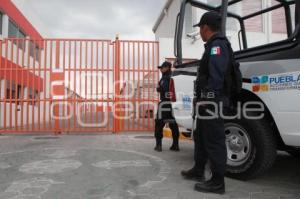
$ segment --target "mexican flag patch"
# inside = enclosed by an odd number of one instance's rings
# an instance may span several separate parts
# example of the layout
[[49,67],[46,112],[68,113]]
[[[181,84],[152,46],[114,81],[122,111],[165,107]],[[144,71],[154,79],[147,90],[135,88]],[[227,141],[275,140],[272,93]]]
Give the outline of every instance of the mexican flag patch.
[[221,48],[219,47],[212,47],[211,51],[211,55],[221,55]]

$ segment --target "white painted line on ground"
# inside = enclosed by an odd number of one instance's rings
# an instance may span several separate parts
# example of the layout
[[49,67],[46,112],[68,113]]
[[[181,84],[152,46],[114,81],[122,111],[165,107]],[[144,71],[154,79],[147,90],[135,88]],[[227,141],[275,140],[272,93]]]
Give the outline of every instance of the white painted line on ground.
[[24,165],[20,167],[19,171],[26,173],[35,174],[50,174],[61,173],[67,171],[78,169],[82,164],[82,163],[76,160],[60,159],[50,159],[48,160],[38,161],[25,164]]
[[19,181],[13,182],[4,192],[0,194],[0,198],[3,199],[17,199],[24,198],[37,199],[41,199],[41,196],[47,192],[52,185],[65,184],[62,182],[56,182],[51,179],[43,178],[35,178],[31,179],[27,179]]
[[91,165],[95,166],[93,167],[109,169],[116,168],[133,167],[150,167],[152,166],[149,161],[145,160],[140,160],[122,161],[117,161],[105,160],[107,161],[102,161]]
[[4,169],[2,170],[10,168],[12,166],[5,162],[0,162],[0,169]]

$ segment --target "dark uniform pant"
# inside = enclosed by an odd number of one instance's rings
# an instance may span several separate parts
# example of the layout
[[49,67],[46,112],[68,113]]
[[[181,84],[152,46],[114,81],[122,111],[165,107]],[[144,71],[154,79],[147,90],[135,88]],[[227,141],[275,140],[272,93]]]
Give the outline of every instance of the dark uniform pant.
[[179,134],[178,126],[174,117],[173,114],[171,102],[160,102],[158,105],[158,109],[155,121],[155,137],[157,140],[161,140],[163,137],[163,129],[166,123],[169,123],[169,126],[172,132],[173,142],[177,142],[178,144]]
[[[211,169],[213,176],[223,177],[225,175],[227,156],[227,151],[225,141],[225,137],[224,120],[217,114],[218,117],[213,119],[205,119],[197,117],[196,129],[194,132],[194,137],[195,145],[194,152],[195,166],[200,172],[204,172],[205,166],[209,159],[211,165]],[[210,116],[212,115],[206,112],[209,110],[215,113],[215,108],[211,105],[203,106],[199,106],[198,111],[199,116]]]

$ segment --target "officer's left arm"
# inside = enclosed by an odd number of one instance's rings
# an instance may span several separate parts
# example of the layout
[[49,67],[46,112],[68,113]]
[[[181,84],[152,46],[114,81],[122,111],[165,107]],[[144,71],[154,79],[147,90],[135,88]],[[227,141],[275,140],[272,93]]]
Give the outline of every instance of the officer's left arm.
[[156,89],[157,92],[161,92],[160,84],[160,80],[157,84]]
[[210,51],[209,64],[208,69],[209,67],[209,72],[207,90],[213,92],[222,89],[224,84],[224,79],[229,59],[228,47],[227,46],[224,42],[217,40],[212,43],[212,47]]
[[169,83],[170,79],[168,78],[164,78],[160,87],[161,87],[161,91],[166,93],[169,92]]

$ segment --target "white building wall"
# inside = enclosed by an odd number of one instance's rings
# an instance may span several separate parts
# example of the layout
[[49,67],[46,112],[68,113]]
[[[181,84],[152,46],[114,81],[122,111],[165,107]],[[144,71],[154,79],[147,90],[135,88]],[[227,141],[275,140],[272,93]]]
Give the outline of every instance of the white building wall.
[[[166,58],[174,58],[174,39],[176,22],[176,18],[180,10],[181,3],[182,2],[178,0],[174,0],[165,14],[165,15],[157,29],[155,33],[156,37],[160,44],[160,62],[164,62]],[[183,27],[183,38],[182,42],[183,54],[183,58],[190,59],[200,59],[202,55],[203,51],[203,47],[204,43],[200,40],[194,41],[186,36],[188,33],[192,33],[199,30],[197,28],[193,28],[192,25],[199,19],[202,14],[191,8],[191,6],[186,6],[186,15],[185,17],[186,21]]]
[[156,36],[156,40],[163,37],[164,38],[168,38],[174,36],[175,32],[175,29],[176,17],[179,12],[179,10],[181,2],[180,0],[174,0],[172,4],[170,5],[169,9],[164,11],[165,13],[165,15],[163,19],[157,29],[155,34]]
[[[192,40],[188,39],[183,39],[182,43],[183,49],[183,58],[190,59],[200,59],[202,55],[204,47],[203,46],[203,42],[199,40],[195,44],[191,44]],[[160,47],[160,62],[166,61],[164,60],[167,58],[174,58],[174,38],[161,38],[159,39]]]
[[[0,103],[0,127],[2,127],[4,122],[4,103]],[[4,87],[4,81],[6,80],[0,80],[0,97],[1,101],[3,99],[5,94]]]
[[[37,123],[40,121],[42,127],[44,119],[47,123],[49,120],[50,102],[43,102],[32,105],[27,102],[23,102],[23,106],[20,104],[18,105],[14,103],[7,103],[1,102],[0,107],[0,129],[4,127],[9,128],[23,125],[27,124],[31,126],[32,123]],[[2,57],[6,58],[11,61],[12,61],[20,66],[23,66],[27,69],[39,68],[39,63],[43,68],[50,65],[47,63],[45,67],[43,63],[40,63],[29,56],[28,45],[29,47],[29,41],[25,41],[25,50],[21,50],[17,45],[7,40],[7,44],[4,43],[6,38],[8,38],[9,17],[3,13],[2,30],[2,35],[0,35],[0,39],[2,40]],[[43,92],[39,93],[39,99],[44,99],[44,91],[45,93],[45,98],[50,98],[50,71],[45,72],[36,70],[34,74],[44,79],[45,89]],[[6,88],[4,88],[8,86],[7,81],[2,79],[0,80],[1,100],[5,99]],[[24,91],[24,100],[28,100],[29,89],[25,87],[23,93]],[[4,120],[6,120],[6,125],[4,125]],[[44,60],[44,57],[41,57],[41,60]],[[42,50],[42,55],[44,54]]]
[[[4,128],[4,114],[6,114],[6,128],[8,128],[15,127],[15,123],[18,126],[25,125],[35,123],[36,125],[39,121],[43,127],[44,119],[46,122],[46,124],[49,120],[49,111],[51,111],[50,107],[50,102],[43,102],[37,103],[34,105],[24,101],[23,106],[20,103],[19,105],[15,104],[13,99],[12,101],[13,103],[9,103],[9,99],[7,103],[1,102],[0,117],[0,128]],[[28,88],[24,88],[24,100],[28,100],[27,96],[28,92]],[[2,80],[1,82],[2,86],[1,90],[2,90],[4,83],[2,83],[6,80]],[[4,93],[1,94],[1,99],[5,98],[4,97]],[[22,121],[21,117],[23,114],[23,123],[20,122]],[[45,113],[45,118],[44,116]]]
[[2,13],[3,14],[2,21],[3,19],[2,24],[2,39],[5,38],[7,38],[8,34],[8,30],[9,18],[8,16]]

